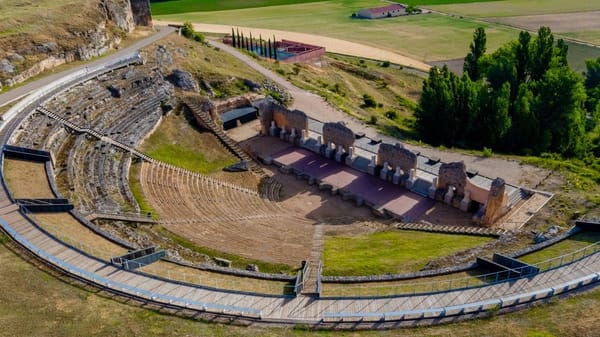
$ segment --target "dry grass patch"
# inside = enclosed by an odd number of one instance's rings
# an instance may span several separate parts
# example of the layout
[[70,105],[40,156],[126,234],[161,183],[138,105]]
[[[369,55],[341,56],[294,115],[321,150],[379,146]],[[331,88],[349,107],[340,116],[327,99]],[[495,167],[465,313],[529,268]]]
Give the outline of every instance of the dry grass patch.
[[288,294],[291,290],[291,285],[285,282],[264,280],[230,275],[207,271],[192,268],[165,261],[160,261],[139,269],[141,271],[179,281],[222,289],[280,295],[287,291]]
[[36,213],[30,215],[40,226],[56,236],[60,239],[95,256],[105,259],[126,253],[126,249],[106,239],[95,233],[76,220],[73,216],[68,213]]
[[4,175],[8,186],[12,194],[13,198],[55,198],[55,196],[52,192],[47,177],[44,163],[15,159],[6,158],[4,162]]

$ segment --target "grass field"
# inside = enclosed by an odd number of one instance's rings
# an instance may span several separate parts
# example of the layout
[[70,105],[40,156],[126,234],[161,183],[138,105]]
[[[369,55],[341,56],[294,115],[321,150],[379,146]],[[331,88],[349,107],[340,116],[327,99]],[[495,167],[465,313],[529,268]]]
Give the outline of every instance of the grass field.
[[591,336],[600,329],[600,321],[595,310],[589,310],[600,306],[600,288],[591,292],[530,309],[525,311],[498,316],[488,319],[460,322],[455,324],[402,330],[346,332],[334,331],[307,332],[305,328],[292,329],[248,327],[205,323],[162,314],[149,310],[128,305],[66,283],[49,275],[18,257],[2,243],[8,240],[0,233],[0,263],[3,267],[0,277],[0,336],[59,336],[63,337],[88,336],[108,337],[121,336],[173,336],[222,337],[226,336],[249,337],[266,337],[283,336],[296,337],[319,336],[325,337],[334,336],[350,337],[435,336],[460,337],[481,336],[497,337],[514,336]]
[[556,0],[506,0],[489,2],[484,4],[480,3],[469,3],[443,4],[427,7],[437,11],[459,15],[474,17],[489,17],[512,16],[524,15],[545,14],[575,12],[581,11],[600,10],[600,2],[591,0],[574,0],[570,1]]
[[[142,150],[152,157],[159,160],[196,172],[204,174],[212,173],[220,170],[224,167],[235,163],[237,160],[234,156],[226,152],[222,151],[221,146],[216,138],[210,132],[201,132],[195,129],[185,118],[182,114],[173,113],[163,119],[161,124],[157,129],[142,145]],[[209,151],[212,147],[213,151]]]
[[426,265],[430,260],[490,242],[493,239],[483,237],[460,235],[453,235],[407,231],[391,230],[368,235],[349,237],[330,237],[325,242],[323,256],[323,274],[328,275],[371,275],[393,273],[405,273],[418,271]]
[[[160,15],[180,13],[204,11],[219,11],[237,9],[264,7],[286,5],[305,3],[324,2],[328,2],[321,0],[224,0],[205,0],[201,1],[193,0],[151,0],[151,7],[153,15]],[[444,4],[465,3],[491,1],[500,1],[498,0],[404,0],[399,2],[406,4],[417,5],[427,5]],[[385,4],[375,3],[371,6],[384,6]]]
[[518,258],[526,262],[534,264],[572,252],[583,248],[600,241],[600,233],[590,232],[582,232],[576,234],[569,238],[544,249]]
[[416,15],[382,20],[365,20],[353,19],[349,16],[361,8],[382,4],[378,1],[368,0],[354,0],[348,1],[336,0],[325,2],[316,3],[210,12],[201,12],[156,16],[158,20],[175,21],[187,21],[282,30],[322,35],[386,49],[420,60],[429,61],[462,58],[466,55],[473,32],[477,27],[483,26],[487,29],[488,51],[492,51],[504,43],[517,37],[518,31],[513,29],[493,24],[437,14]]
[[[423,77],[414,73],[395,66],[383,67],[382,63],[337,55],[327,55],[319,68],[309,65],[261,62],[262,65],[283,76],[300,88],[316,93],[341,110],[361,120],[369,122],[372,116],[377,117],[377,126],[384,132],[403,138],[409,137],[412,130],[413,112],[416,106],[422,86]],[[378,104],[374,107],[365,107],[364,102],[364,94],[371,96]]]

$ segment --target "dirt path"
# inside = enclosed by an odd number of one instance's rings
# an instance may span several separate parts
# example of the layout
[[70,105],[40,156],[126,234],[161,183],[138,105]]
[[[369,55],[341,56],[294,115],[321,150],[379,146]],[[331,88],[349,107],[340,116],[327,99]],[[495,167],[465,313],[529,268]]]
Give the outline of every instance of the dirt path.
[[[428,71],[430,66],[422,62],[394,52],[344,40],[316,35],[310,34],[268,29],[264,29],[247,27],[233,27],[248,35],[251,31],[254,36],[271,36],[275,35],[277,39],[287,39],[315,45],[324,46],[327,51],[347,55],[360,57],[377,60],[386,60],[394,63],[424,71]],[[231,33],[232,26],[228,25],[204,24],[194,23],[194,28],[196,31],[212,33]],[[160,21],[154,21],[155,24],[163,25],[172,24],[181,24],[180,22]]]

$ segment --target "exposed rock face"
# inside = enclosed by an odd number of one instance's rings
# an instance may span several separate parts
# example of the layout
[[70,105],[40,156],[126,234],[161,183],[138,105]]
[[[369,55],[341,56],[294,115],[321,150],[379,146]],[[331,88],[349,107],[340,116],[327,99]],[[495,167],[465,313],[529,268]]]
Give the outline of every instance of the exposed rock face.
[[103,0],[100,5],[103,6],[106,13],[108,19],[114,22],[120,28],[127,32],[131,32],[135,29],[135,24],[133,16],[131,4],[128,0]]
[[172,74],[168,76],[168,80],[172,83],[177,87],[182,89],[182,90],[194,92],[199,92],[199,86],[197,82],[194,78],[192,74],[183,70],[177,69],[172,72]]
[[135,25],[144,26],[153,26],[152,19],[150,8],[149,0],[130,0],[130,5],[133,13],[133,17]]
[[16,69],[8,59],[3,59],[1,60],[0,61],[0,72],[6,73],[8,74],[12,74],[16,72]]
[[53,34],[51,40],[46,37],[42,40],[26,35],[18,38],[8,37],[2,41],[6,45],[13,47],[0,51],[0,79],[5,86],[12,86],[53,67],[77,60],[87,60],[104,54],[121,42],[120,34],[115,34],[114,26],[118,26],[124,32],[134,31],[135,23],[130,0],[90,0],[95,6],[79,8],[77,13],[87,20],[86,25],[57,22],[57,27],[64,26],[64,33]]

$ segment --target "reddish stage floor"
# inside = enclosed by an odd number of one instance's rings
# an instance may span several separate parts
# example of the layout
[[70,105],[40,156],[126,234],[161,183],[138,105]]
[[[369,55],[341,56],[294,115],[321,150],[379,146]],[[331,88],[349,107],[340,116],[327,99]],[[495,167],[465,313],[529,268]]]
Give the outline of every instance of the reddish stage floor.
[[435,205],[435,201],[421,196],[410,191],[403,187],[382,180],[374,176],[353,169],[347,166],[300,148],[291,147],[272,155],[273,160],[277,162],[308,174],[322,181],[359,196],[380,208],[384,208],[406,219],[416,219],[420,217]]

